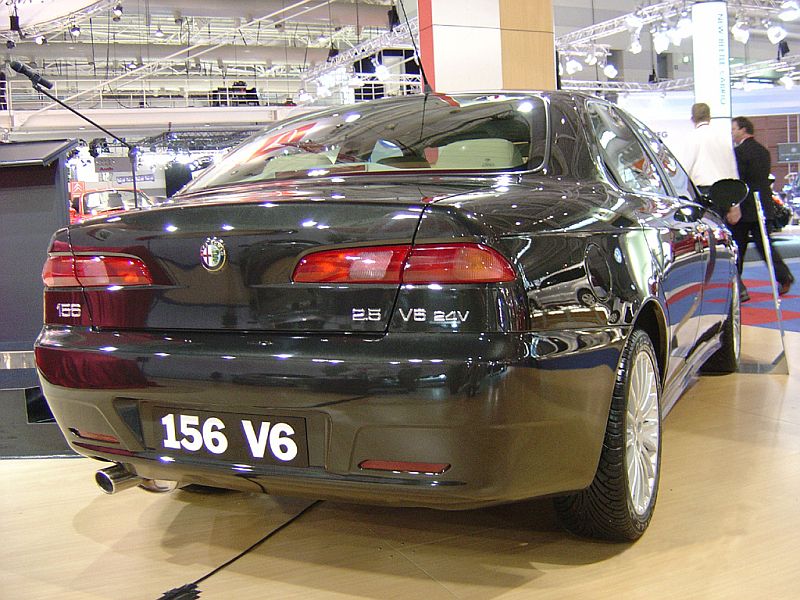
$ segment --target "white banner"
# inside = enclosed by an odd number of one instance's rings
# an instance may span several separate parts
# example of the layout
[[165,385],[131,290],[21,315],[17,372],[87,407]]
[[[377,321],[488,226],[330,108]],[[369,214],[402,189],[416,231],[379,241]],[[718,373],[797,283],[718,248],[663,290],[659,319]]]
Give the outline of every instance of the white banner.
[[712,118],[720,118],[731,119],[731,96],[729,60],[727,2],[717,1],[695,3],[692,8],[694,73],[694,82],[695,102],[703,102],[709,105]]

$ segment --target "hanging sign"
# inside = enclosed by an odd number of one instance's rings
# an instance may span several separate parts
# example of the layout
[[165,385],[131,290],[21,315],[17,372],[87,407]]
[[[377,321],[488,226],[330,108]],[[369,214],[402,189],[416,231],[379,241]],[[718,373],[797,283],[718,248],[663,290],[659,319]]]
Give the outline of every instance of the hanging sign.
[[694,84],[695,102],[703,102],[709,105],[712,118],[731,118],[731,93],[729,63],[728,28],[727,3],[722,1],[697,2],[692,8],[694,72]]

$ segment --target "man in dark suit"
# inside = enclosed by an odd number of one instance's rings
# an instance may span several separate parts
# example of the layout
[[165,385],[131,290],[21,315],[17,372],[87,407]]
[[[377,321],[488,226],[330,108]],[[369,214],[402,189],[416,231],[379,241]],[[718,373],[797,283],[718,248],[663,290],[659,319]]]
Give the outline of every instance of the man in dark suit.
[[734,150],[740,179],[746,183],[750,190],[747,197],[741,204],[742,217],[731,229],[736,244],[739,250],[738,269],[741,276],[745,255],[750,235],[752,235],[762,258],[766,260],[756,209],[754,192],[758,193],[767,227],[767,240],[770,245],[776,279],[778,283],[780,296],[786,294],[795,279],[772,243],[770,233],[774,226],[775,211],[770,180],[771,160],[769,150],[755,140],[753,123],[745,117],[735,117],[732,121],[732,135],[735,146]]

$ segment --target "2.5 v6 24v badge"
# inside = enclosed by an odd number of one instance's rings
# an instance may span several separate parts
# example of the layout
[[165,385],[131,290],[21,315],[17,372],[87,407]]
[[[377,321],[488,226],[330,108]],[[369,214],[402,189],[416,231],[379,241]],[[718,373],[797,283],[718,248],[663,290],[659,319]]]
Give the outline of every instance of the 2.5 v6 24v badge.
[[206,239],[204,244],[201,247],[201,262],[205,269],[211,272],[218,271],[224,267],[227,258],[226,249],[223,240],[215,237],[211,237]]

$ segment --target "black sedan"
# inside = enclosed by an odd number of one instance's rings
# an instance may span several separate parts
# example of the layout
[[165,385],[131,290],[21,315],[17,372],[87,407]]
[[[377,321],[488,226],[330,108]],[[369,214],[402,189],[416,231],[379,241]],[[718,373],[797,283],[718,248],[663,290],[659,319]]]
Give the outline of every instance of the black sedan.
[[652,518],[659,482],[662,419],[701,367],[722,373],[736,370],[739,361],[740,319],[734,245],[716,207],[742,198],[736,182],[721,182],[709,198],[700,195],[666,147],[643,125],[608,102],[578,93],[508,93],[396,98],[318,112],[283,122],[243,143],[183,190],[171,205],[92,219],[54,233],[44,271],[45,324],[35,348],[43,391],[70,446],[81,454],[117,464],[98,472],[97,481],[108,493],[137,485],[157,492],[191,484],[269,493],[398,505],[461,509],[551,495],[566,527],[580,534],[620,540],[638,539]]

